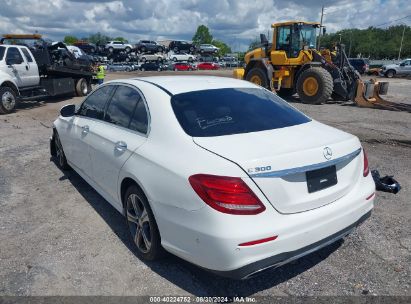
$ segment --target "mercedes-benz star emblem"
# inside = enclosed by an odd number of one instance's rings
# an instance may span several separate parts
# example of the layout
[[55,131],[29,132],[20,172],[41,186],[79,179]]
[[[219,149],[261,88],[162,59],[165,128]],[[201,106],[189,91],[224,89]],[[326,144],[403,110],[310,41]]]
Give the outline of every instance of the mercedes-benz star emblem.
[[323,151],[323,154],[326,159],[329,160],[332,158],[332,152],[331,148],[327,147],[325,147]]

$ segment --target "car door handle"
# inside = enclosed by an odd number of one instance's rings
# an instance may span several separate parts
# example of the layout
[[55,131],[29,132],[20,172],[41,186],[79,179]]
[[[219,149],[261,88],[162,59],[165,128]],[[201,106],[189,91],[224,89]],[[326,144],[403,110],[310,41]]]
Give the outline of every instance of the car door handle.
[[82,133],[85,134],[89,133],[89,127],[90,126],[86,125],[82,127]]
[[116,150],[121,151],[125,151],[127,149],[127,145],[126,143],[122,141],[118,141],[117,143],[116,141],[115,148]]

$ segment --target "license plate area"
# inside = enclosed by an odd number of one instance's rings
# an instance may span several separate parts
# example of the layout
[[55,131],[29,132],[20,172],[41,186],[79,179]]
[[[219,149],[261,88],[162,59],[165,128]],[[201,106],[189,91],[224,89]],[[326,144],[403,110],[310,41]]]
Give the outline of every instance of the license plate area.
[[307,171],[306,173],[306,177],[308,192],[311,193],[322,190],[328,188],[337,184],[337,181],[336,166],[330,166],[328,167],[327,167],[311,171]]

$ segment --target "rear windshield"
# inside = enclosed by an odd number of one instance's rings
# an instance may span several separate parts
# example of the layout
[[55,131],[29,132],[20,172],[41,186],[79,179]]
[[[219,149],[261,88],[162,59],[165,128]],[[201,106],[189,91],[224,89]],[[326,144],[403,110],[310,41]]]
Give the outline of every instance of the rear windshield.
[[0,46],[0,60],[2,60],[4,56],[5,52],[5,50],[6,48],[2,46]]
[[228,88],[226,89],[219,89],[189,92],[175,95],[171,99],[172,106],[175,114],[181,126],[187,134],[193,137],[210,137],[253,132],[282,128],[302,124],[311,120],[303,114],[292,107],[276,95],[263,89],[255,88]]

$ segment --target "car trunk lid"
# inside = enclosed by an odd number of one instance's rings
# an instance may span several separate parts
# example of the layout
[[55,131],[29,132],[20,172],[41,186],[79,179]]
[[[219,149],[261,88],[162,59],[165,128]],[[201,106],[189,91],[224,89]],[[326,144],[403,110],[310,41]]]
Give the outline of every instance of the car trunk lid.
[[250,176],[276,210],[282,213],[292,213],[301,212],[320,207],[333,202],[347,194],[356,182],[360,175],[361,165],[359,155],[361,151],[361,146],[358,139],[354,136],[315,121],[307,123],[279,129],[257,132],[214,137],[194,137],[194,142],[204,148],[236,163]]

